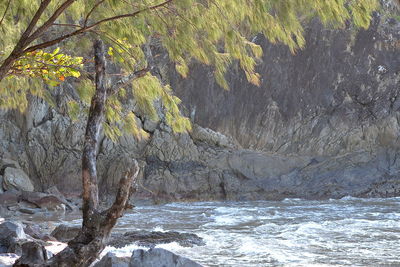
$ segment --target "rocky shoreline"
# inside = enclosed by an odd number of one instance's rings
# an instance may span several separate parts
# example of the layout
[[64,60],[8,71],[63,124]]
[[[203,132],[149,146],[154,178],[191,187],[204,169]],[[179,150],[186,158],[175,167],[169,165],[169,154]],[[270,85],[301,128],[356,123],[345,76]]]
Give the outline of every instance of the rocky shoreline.
[[[4,267],[13,266],[24,266],[25,263],[31,266],[44,260],[49,259],[67,246],[67,242],[76,236],[80,228],[79,226],[70,226],[62,224],[58,225],[55,229],[50,232],[48,228],[41,224],[24,221],[11,221],[0,218],[0,266]],[[133,244],[137,244],[142,247],[148,247],[149,250],[140,249],[134,250],[131,257],[121,256],[115,253],[111,252],[102,255],[100,259],[91,266],[96,267],[109,267],[113,266],[124,267],[133,266],[137,267],[142,266],[166,266],[170,267],[189,266],[196,267],[200,265],[188,259],[161,248],[155,248],[155,245],[176,242],[184,246],[201,246],[205,245],[204,241],[196,235],[176,232],[167,232],[131,231],[122,235],[118,234],[113,234],[107,246],[118,248]]]

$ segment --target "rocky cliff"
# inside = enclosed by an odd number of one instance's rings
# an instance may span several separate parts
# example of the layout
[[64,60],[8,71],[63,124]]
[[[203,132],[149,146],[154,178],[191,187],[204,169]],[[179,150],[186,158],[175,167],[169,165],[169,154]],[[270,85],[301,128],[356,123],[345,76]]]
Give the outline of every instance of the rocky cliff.
[[[160,75],[171,83],[176,92],[183,100],[187,114],[193,118],[196,124],[191,134],[175,134],[161,122],[155,123],[142,118],[143,125],[152,136],[147,140],[138,141],[132,137],[123,137],[117,145],[103,137],[98,154],[98,160],[102,197],[111,194],[124,168],[124,159],[134,157],[141,160],[142,171],[138,184],[138,197],[153,197],[171,200],[194,199],[281,199],[287,197],[320,198],[337,198],[349,195],[361,197],[400,196],[400,149],[398,140],[400,132],[400,29],[399,12],[389,3],[382,12],[376,14],[370,29],[357,31],[352,28],[338,30],[324,29],[318,21],[312,21],[306,31],[307,47],[293,55],[285,47],[268,43],[262,36],[256,36],[256,42],[262,45],[265,54],[257,69],[264,79],[260,87],[250,86],[242,72],[233,66],[228,75],[231,91],[224,91],[215,84],[211,69],[194,63],[187,79],[179,78],[165,57],[159,57]],[[80,154],[85,121],[72,122],[66,117],[63,99],[76,95],[74,87],[66,83],[57,90],[57,108],[53,109],[41,100],[32,98],[27,112],[23,114],[14,111],[0,113],[0,174],[3,185],[20,184],[27,176],[11,177],[6,173],[24,171],[39,191],[55,185],[63,192],[79,195],[80,189]]]

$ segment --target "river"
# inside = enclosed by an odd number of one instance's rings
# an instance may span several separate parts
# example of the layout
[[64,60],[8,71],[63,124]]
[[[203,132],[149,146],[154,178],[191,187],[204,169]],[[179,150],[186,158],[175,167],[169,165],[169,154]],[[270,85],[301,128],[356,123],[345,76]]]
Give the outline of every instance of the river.
[[[140,229],[164,231],[172,230],[197,234],[205,240],[206,245],[189,248],[182,247],[175,243],[161,245],[157,246],[187,257],[207,266],[400,266],[400,198],[374,199],[358,199],[349,197],[337,200],[314,201],[295,199],[280,201],[173,203],[153,206],[149,205],[139,206],[133,211],[127,214],[119,221],[116,230],[122,232],[131,229]],[[138,247],[134,244],[118,250],[121,253],[128,253]],[[74,220],[70,223],[79,224],[80,220]],[[106,250],[116,250],[111,247]]]

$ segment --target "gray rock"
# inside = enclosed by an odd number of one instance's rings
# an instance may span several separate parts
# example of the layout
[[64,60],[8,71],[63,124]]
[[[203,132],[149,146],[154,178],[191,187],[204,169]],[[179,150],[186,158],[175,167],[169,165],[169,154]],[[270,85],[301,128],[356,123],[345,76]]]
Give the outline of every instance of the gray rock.
[[56,238],[58,241],[63,242],[67,242],[71,240],[78,235],[78,234],[81,229],[81,227],[79,226],[69,226],[64,224],[60,224],[62,225],[57,226],[51,233],[50,235]]
[[41,264],[53,256],[50,252],[47,251],[43,245],[35,241],[29,241],[22,244],[22,254],[20,258],[15,262],[15,266],[21,267],[26,266],[36,266],[37,264]]
[[22,224],[20,223],[8,221],[7,221],[0,223],[0,236],[2,239],[13,238],[22,239],[26,238],[26,236],[24,232]]
[[3,186],[5,190],[9,190],[13,189],[23,191],[33,191],[34,187],[28,176],[23,170],[10,167],[6,167],[4,172],[3,181]]
[[129,267],[130,257],[122,257],[112,252],[108,252],[100,261],[96,263],[93,267]]
[[6,221],[0,224],[0,253],[11,253],[20,254],[21,252],[21,246],[20,241],[27,238],[27,237],[24,232],[22,224],[16,222]]
[[112,246],[118,248],[134,243],[140,246],[147,247],[154,247],[159,244],[163,244],[175,242],[184,247],[201,246],[205,245],[205,244],[202,238],[194,234],[186,233],[181,233],[173,231],[164,232],[148,231],[140,230],[142,231],[131,231],[127,232],[122,235],[113,235],[107,245]]
[[[68,207],[73,207],[74,205],[70,203],[61,196],[61,198],[58,196],[51,194],[36,192],[31,192],[25,191],[20,193],[20,200],[25,202],[30,203],[42,209],[52,211],[65,212],[66,206],[67,203]],[[70,208],[71,210],[75,210],[77,208]]]
[[139,249],[140,250],[134,250],[130,262],[129,267],[201,267],[201,265],[189,259],[175,254],[167,250],[160,248],[154,248],[147,251]]
[[5,192],[1,194],[0,195],[0,205],[15,205],[18,203],[20,196],[20,192],[15,192],[7,191],[9,192]]

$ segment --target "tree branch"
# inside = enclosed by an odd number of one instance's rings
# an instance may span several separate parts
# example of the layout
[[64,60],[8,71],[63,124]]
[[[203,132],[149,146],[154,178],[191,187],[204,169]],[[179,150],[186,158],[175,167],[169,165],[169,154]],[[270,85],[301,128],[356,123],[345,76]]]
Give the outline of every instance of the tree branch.
[[41,2],[41,4],[38,9],[33,18],[28,26],[26,30],[22,35],[16,47],[15,48],[23,49],[25,46],[29,44],[27,41],[27,39],[36,25],[40,18],[43,13],[49,4],[50,4],[51,0],[45,0]]
[[146,73],[150,71],[150,68],[146,68],[132,73],[124,77],[119,80],[112,86],[108,89],[108,93],[110,96],[116,94],[120,88],[121,88],[127,85],[134,80],[138,78],[143,77]]
[[45,23],[36,30],[33,34],[29,36],[26,42],[28,44],[35,40],[50,27],[51,27],[55,20],[72,4],[75,0],[66,0],[53,14]]
[[111,21],[129,17],[133,17],[143,12],[163,7],[175,0],[168,0],[164,2],[163,3],[136,11],[137,12],[127,14],[119,15],[107,18],[99,21],[91,25],[82,27],[81,29],[75,31],[65,35],[59,37],[50,41],[45,42],[37,45],[32,46],[24,50],[24,53],[46,48],[59,43],[64,40],[72,37],[86,32],[93,29],[101,24]]
[[89,12],[86,17],[84,23],[84,27],[88,26],[87,25],[88,20],[90,16],[98,6],[104,2],[106,0],[99,0],[101,1],[97,2]]
[[134,159],[132,159],[132,165],[128,171],[126,172],[124,177],[120,181],[118,191],[116,195],[116,198],[112,206],[107,210],[102,213],[106,215],[104,221],[108,224],[115,224],[117,219],[121,217],[123,213],[128,206],[128,202],[130,197],[133,192],[133,182],[137,176],[139,171],[139,167],[138,162]]

